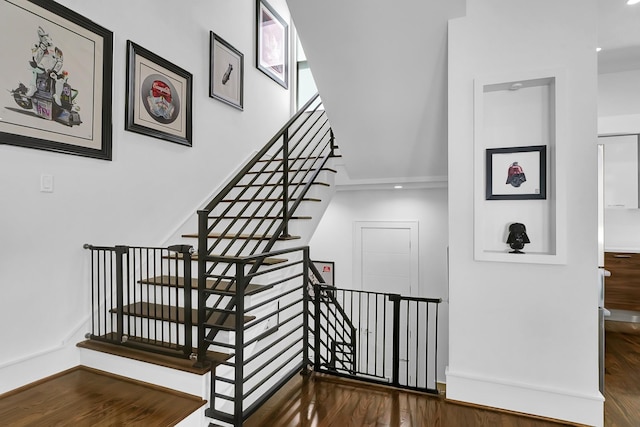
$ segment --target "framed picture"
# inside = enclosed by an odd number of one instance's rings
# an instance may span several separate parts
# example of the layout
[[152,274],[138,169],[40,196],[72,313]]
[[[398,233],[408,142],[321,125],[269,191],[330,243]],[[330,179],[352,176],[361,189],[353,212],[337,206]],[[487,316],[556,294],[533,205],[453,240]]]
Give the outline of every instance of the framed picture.
[[256,34],[257,38],[256,45],[256,60],[257,68],[286,89],[288,88],[288,54],[288,25],[265,0],[256,0],[256,5],[257,27]]
[[[335,279],[334,262],[324,261],[311,261],[314,265],[320,274],[323,280],[325,285],[330,286],[335,286]],[[310,274],[310,280],[312,284],[318,284],[321,282],[312,274]]]
[[125,116],[125,129],[131,131],[188,146],[192,146],[192,75],[161,57],[145,49],[129,40],[127,44],[127,73]]
[[241,110],[243,109],[243,90],[244,68],[244,58],[243,54],[213,32],[210,32],[210,57],[209,96]]
[[3,23],[0,29],[0,51],[3,57],[0,78],[5,87],[0,92],[0,143],[101,159],[112,160],[112,131],[111,127],[112,93],[113,33],[71,10],[54,2],[45,0],[0,0],[0,13]]
[[486,149],[486,200],[513,200],[536,199],[546,199],[546,145],[536,146]]

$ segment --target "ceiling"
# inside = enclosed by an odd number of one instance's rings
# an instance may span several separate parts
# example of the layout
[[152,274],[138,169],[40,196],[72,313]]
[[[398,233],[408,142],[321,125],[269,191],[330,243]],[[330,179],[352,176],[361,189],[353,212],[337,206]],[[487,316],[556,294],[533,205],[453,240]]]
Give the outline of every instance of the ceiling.
[[[447,182],[447,20],[466,14],[466,0],[427,1],[421,0],[397,0],[393,2],[372,2],[368,0],[325,0],[321,2],[310,2],[306,0],[287,0],[295,24],[335,133],[343,157],[347,183],[362,184]],[[603,48],[598,57],[600,73],[640,67],[640,5],[628,6],[625,0],[598,0],[599,14],[599,44]]]
[[626,0],[598,0],[599,11],[598,16],[598,34],[599,46],[603,49],[598,54],[599,73],[606,73],[640,68],[640,4],[630,6],[626,4]]

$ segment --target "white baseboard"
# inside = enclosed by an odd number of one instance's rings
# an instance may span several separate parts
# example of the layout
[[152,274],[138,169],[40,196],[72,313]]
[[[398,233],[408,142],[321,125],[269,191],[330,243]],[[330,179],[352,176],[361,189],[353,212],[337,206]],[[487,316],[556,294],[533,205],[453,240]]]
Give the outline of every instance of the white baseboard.
[[447,399],[545,417],[600,427],[604,424],[604,397],[596,390],[593,394],[572,392],[570,391],[494,379],[471,374],[456,372],[447,369]]

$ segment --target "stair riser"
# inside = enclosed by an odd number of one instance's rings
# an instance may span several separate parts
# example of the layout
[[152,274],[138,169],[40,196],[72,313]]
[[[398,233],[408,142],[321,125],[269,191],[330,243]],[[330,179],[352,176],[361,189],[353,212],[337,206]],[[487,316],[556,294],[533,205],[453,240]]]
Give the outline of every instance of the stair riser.
[[105,371],[153,384],[198,396],[208,400],[205,391],[210,383],[210,374],[202,375],[198,375],[135,360],[95,351],[87,349],[80,349],[80,362],[82,365]]

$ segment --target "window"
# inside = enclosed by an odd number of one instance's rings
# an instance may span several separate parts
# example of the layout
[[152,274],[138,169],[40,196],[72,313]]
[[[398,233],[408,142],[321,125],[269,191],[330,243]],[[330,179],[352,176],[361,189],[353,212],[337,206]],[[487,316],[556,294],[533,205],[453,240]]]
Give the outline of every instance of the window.
[[298,38],[297,37],[296,56],[296,99],[297,109],[299,109],[317,92],[317,88],[302,46]]

